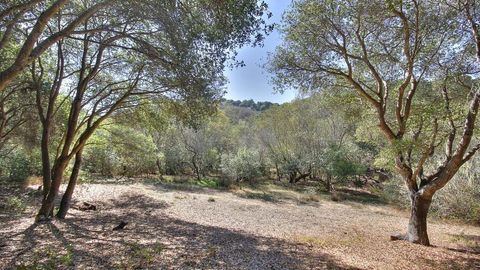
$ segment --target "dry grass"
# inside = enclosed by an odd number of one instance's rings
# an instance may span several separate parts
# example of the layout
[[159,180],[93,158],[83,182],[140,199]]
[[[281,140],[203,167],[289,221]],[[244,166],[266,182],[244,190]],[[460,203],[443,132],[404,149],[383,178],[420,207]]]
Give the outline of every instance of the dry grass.
[[[178,187],[136,183],[127,185],[103,184],[86,184],[78,187],[75,197],[76,202],[90,201],[98,206],[98,211],[84,212],[73,209],[65,221],[54,221],[49,224],[33,225],[34,208],[30,206],[23,216],[0,215],[0,269],[221,269],[436,269],[480,269],[480,258],[478,246],[480,237],[480,228],[470,226],[431,221],[429,229],[431,240],[435,247],[424,247],[400,241],[389,242],[389,235],[404,230],[408,221],[406,213],[382,205],[345,202],[334,202],[309,192],[299,192],[275,186],[265,187],[260,190],[241,188],[231,192],[208,189],[183,189]],[[121,220],[130,222],[123,231],[111,231]]]

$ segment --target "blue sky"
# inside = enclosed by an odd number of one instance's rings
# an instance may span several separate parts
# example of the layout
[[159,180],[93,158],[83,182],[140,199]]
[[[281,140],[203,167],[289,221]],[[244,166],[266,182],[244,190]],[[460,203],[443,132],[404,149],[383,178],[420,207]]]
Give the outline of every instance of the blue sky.
[[[229,81],[227,85],[227,93],[224,98],[238,100],[252,99],[256,101],[268,101],[280,103],[288,102],[295,98],[295,90],[290,90],[282,94],[274,93],[273,87],[270,83],[270,76],[267,71],[260,67],[267,61],[268,52],[274,52],[276,46],[281,43],[281,36],[275,29],[270,35],[266,37],[263,47],[244,47],[239,50],[238,60],[243,61],[247,66],[226,70],[225,73]],[[271,23],[280,23],[283,13],[288,7],[292,0],[266,0],[270,10],[273,15],[268,22]]]

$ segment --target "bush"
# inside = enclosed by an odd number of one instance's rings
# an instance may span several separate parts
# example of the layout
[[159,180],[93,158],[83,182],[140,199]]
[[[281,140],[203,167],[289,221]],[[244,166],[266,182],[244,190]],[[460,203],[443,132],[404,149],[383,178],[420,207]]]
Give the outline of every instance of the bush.
[[327,149],[324,155],[325,164],[325,171],[330,175],[336,178],[345,180],[347,177],[352,176],[364,174],[366,171],[366,166],[360,163],[354,158],[355,154],[352,150],[351,152],[348,148],[336,145],[330,145]]
[[378,192],[381,198],[390,204],[391,204],[403,209],[407,209],[410,207],[410,203],[408,193],[406,188],[402,180],[398,177],[392,177],[391,180],[385,182],[382,189]]
[[113,176],[116,171],[116,165],[115,156],[103,145],[95,145],[92,147],[88,148],[84,156],[84,169],[90,173],[98,173],[104,176],[109,176],[109,177]]
[[254,180],[262,174],[262,166],[258,152],[244,147],[239,149],[236,153],[224,156],[222,160],[222,173],[226,176],[232,179],[239,181],[245,180],[250,181]]
[[456,179],[452,179],[450,183],[436,194],[431,207],[433,213],[437,216],[444,218],[460,219],[469,222],[480,224],[480,181],[477,177],[469,179],[457,177]]
[[12,213],[20,214],[24,212],[26,210],[27,206],[26,202],[22,197],[18,196],[9,196],[2,202],[0,202],[0,209],[2,209],[7,212]]
[[11,180],[17,182],[24,182],[29,176],[33,175],[37,175],[41,174],[41,162],[39,159],[40,153],[27,153],[21,149],[17,149],[5,157],[6,158],[1,158],[1,165],[4,169],[2,173],[6,176]]
[[91,173],[99,173],[104,176],[112,176],[116,175],[133,176],[144,174],[156,173],[158,170],[156,162],[157,158],[156,147],[151,138],[133,129],[121,126],[113,126],[108,132],[103,130],[98,131],[92,139],[92,145],[86,148],[84,159],[85,170]]

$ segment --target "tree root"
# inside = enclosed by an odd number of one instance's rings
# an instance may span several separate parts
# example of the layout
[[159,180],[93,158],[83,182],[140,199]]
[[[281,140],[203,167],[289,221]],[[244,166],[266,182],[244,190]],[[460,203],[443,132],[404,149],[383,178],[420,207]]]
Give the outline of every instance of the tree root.
[[406,234],[395,234],[390,236],[390,241],[397,241],[402,240],[406,241],[408,240]]

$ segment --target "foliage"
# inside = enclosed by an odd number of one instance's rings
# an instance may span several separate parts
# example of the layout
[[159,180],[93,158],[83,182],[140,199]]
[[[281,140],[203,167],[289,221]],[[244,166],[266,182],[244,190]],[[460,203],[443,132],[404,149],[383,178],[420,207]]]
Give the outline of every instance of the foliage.
[[336,145],[332,145],[328,147],[323,156],[324,162],[323,166],[324,170],[327,174],[337,178],[337,179],[344,180],[350,176],[361,175],[365,173],[367,168],[357,160],[356,160],[353,152],[348,150],[346,147]]
[[19,196],[8,196],[5,201],[0,206],[4,211],[12,213],[22,213],[26,210],[27,206],[25,199]]
[[85,155],[85,169],[92,173],[100,173],[104,175],[119,175],[130,176],[139,175],[143,173],[153,173],[157,172],[156,159],[156,147],[151,138],[129,127],[120,125],[113,125],[104,130],[100,130],[92,139],[91,146],[87,148]]
[[261,176],[263,171],[263,167],[258,152],[254,150],[242,147],[235,153],[227,155],[222,158],[222,171],[225,176],[229,177],[238,181],[252,181]]
[[34,175],[39,175],[41,171],[41,166],[38,152],[35,151],[29,152],[21,148],[16,148],[9,152],[9,154],[0,159],[0,164],[3,169],[3,174],[7,176],[12,180],[18,182],[22,182],[26,180],[29,176]]
[[244,108],[249,108],[255,111],[259,111],[260,112],[265,111],[273,107],[279,106],[279,104],[266,101],[264,102],[255,102],[255,101],[251,99],[249,100],[242,100],[244,101],[236,100],[224,100],[222,104],[229,105]]

